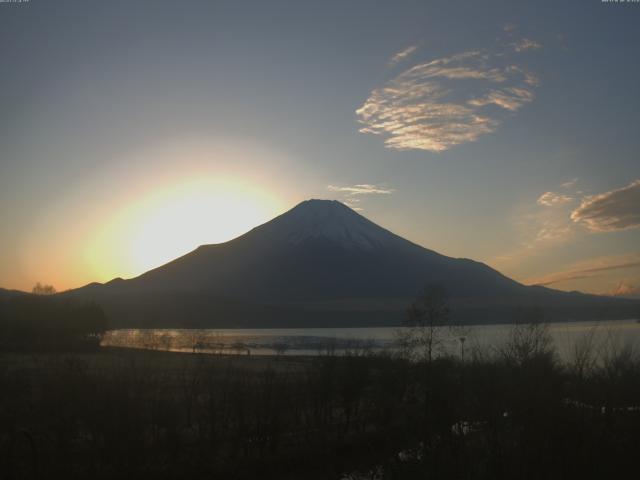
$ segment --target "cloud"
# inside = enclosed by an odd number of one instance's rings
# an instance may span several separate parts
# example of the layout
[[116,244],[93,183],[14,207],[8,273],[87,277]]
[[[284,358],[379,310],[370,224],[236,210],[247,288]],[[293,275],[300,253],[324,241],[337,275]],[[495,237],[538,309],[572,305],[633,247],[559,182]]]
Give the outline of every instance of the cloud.
[[536,50],[541,48],[542,46],[541,44],[531,39],[524,38],[517,42],[512,44],[513,49],[517,52],[520,52],[528,50]]
[[349,195],[359,195],[382,194],[391,194],[395,190],[372,184],[358,184],[350,186],[342,186],[328,185],[327,189],[334,192],[341,192],[345,193]]
[[525,89],[512,87],[501,91],[491,91],[483,97],[469,100],[468,104],[480,107],[493,104],[507,110],[514,111],[518,110],[523,104],[533,100],[533,93]]
[[342,202],[353,210],[357,211],[361,211],[365,210],[360,206],[361,199],[352,197],[342,198]]
[[606,232],[623,230],[640,227],[640,178],[625,187],[600,194],[587,197],[582,201],[581,205],[571,213],[571,218],[574,222],[584,224],[591,232]]
[[537,206],[527,205],[526,210],[519,212],[512,221],[517,233],[520,238],[518,245],[510,251],[502,253],[488,260],[499,268],[515,262],[520,262],[538,253],[543,249],[560,245],[572,239],[579,230],[574,223],[570,221],[568,204],[573,198],[550,192],[546,192],[537,199]]
[[544,193],[538,198],[537,203],[538,205],[551,207],[553,206],[562,205],[573,201],[573,197],[567,195],[555,193],[550,191]]
[[512,114],[534,99],[533,87],[539,82],[535,76],[509,59],[509,55],[502,53],[493,54],[482,50],[474,50],[414,65],[372,92],[364,103],[356,112],[359,121],[363,126],[359,132],[386,136],[386,147],[398,150],[417,149],[440,153],[457,145],[477,140],[480,136],[495,131],[508,115]]
[[557,225],[546,223],[539,229],[535,237],[535,242],[540,242],[561,241],[569,239],[574,232],[571,226],[563,225]]
[[600,276],[603,272],[640,267],[640,255],[627,255],[621,256],[602,257],[577,263],[562,271],[552,273],[538,278],[525,280],[525,283],[546,286],[570,280],[585,279]]
[[389,62],[389,67],[394,66],[410,57],[417,49],[417,46],[413,45],[415,46],[410,46],[403,50],[393,55]]
[[[590,232],[600,232],[626,229],[640,226],[640,178],[625,187],[617,190],[584,198],[578,208],[571,204],[581,192],[573,189],[567,193],[545,192],[536,201],[538,208],[518,214],[514,225],[518,228],[521,239],[519,246],[510,252],[504,253],[489,260],[499,266],[516,262],[522,262],[522,258],[528,258],[546,248],[565,244],[577,235],[586,233],[579,225],[585,224]],[[582,279],[597,276],[597,272],[640,265],[640,256],[631,262],[627,260],[614,262],[608,261],[603,265],[572,266],[569,270],[553,274],[550,278],[534,279],[529,282],[547,285],[561,281]],[[575,186],[579,179],[575,178],[561,184],[562,188],[569,189]]]
[[577,181],[578,183],[578,177],[574,178],[561,184],[561,187],[566,188],[566,189],[571,188],[576,185]]
[[531,285],[544,286],[548,286],[565,281],[573,280],[577,280],[589,278],[596,276],[592,274],[570,273],[565,273],[561,272],[557,274],[552,274],[541,278],[537,280],[528,280],[524,282]]
[[364,211],[360,204],[363,196],[378,195],[388,195],[394,192],[395,190],[382,185],[372,184],[359,184],[344,186],[338,186],[329,184],[326,188],[330,191],[339,193],[342,197],[341,200],[344,204],[357,211]]
[[640,286],[636,282],[628,280],[621,280],[615,288],[607,293],[608,295],[612,296],[630,298],[640,298]]
[[499,270],[512,268],[514,264],[521,264],[525,262],[530,262],[532,257],[539,255],[544,249],[564,244],[574,238],[577,229],[567,218],[566,214],[556,208],[550,209],[545,209],[538,212],[524,214],[517,219],[514,224],[520,238],[518,244],[511,249],[486,260],[490,264]]

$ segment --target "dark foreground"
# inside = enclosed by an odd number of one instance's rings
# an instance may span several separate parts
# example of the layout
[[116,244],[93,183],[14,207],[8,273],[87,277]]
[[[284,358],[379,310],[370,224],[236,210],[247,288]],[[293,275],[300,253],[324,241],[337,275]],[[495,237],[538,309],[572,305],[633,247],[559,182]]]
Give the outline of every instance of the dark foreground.
[[640,411],[632,407],[640,404],[640,361],[631,349],[619,349],[602,356],[597,367],[590,352],[577,349],[573,365],[559,365],[547,346],[514,345],[484,357],[415,362],[357,351],[348,357],[272,358],[232,357],[119,350],[77,354],[0,354],[0,477],[8,479],[37,478],[75,478],[304,479],[378,478],[509,479],[618,478],[637,474],[640,451]]

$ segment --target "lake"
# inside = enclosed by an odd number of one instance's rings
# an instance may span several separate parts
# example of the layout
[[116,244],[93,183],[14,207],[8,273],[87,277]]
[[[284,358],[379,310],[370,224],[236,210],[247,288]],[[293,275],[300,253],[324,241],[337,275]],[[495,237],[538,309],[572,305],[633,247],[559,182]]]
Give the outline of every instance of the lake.
[[[375,350],[392,349],[397,346],[397,327],[375,327],[367,328],[209,329],[198,330],[180,329],[124,329],[109,331],[103,339],[102,346],[217,354],[272,355],[307,355],[340,354]],[[561,359],[568,360],[575,345],[589,341],[601,352],[612,347],[620,347],[632,344],[640,346],[640,324],[635,319],[597,322],[563,322],[547,324],[548,330]],[[453,330],[443,327],[437,336],[442,339],[441,352],[459,355],[464,352],[468,354],[476,349],[483,351],[499,348],[509,339],[515,326],[508,324],[494,325],[475,325]]]

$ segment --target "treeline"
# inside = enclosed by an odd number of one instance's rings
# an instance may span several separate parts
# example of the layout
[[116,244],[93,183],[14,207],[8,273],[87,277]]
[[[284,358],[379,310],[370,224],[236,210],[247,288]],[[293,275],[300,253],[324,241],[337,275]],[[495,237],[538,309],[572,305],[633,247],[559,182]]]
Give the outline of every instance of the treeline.
[[0,350],[11,351],[66,351],[91,350],[99,347],[101,337],[106,331],[108,327],[107,319],[102,310],[97,304],[90,302],[79,302],[48,295],[19,294],[0,300]]
[[561,364],[542,326],[519,326],[505,345],[482,352],[468,352],[465,359],[441,356],[417,361],[393,354],[375,354],[362,350],[343,356],[326,355],[313,358],[263,358],[117,350],[101,354],[6,356],[0,363],[0,458],[0,469],[12,478],[109,478],[164,479],[176,478],[281,479],[557,479],[626,478],[635,471],[640,448],[640,358],[634,348],[612,344],[598,352],[588,340],[576,345],[573,361]]

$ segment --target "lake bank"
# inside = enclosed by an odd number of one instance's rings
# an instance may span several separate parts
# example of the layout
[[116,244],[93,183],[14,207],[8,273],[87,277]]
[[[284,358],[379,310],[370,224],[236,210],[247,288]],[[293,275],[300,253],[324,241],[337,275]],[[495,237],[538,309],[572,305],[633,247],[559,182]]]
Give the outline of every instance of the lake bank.
[[[261,355],[299,355],[308,356],[367,351],[379,351],[396,348],[398,327],[373,327],[365,328],[236,329],[128,329],[109,331],[102,341],[102,346],[218,354]],[[583,342],[589,338],[601,348],[606,348],[607,344],[640,343],[640,324],[635,320],[613,320],[601,322],[562,322],[546,324],[550,334],[561,358],[568,359],[576,343]],[[507,324],[477,325],[442,329],[442,353],[456,355],[460,353],[462,345],[460,339],[464,338],[464,347],[468,353],[498,348],[509,338],[514,326]]]

